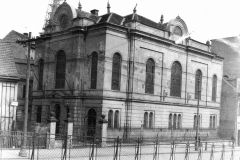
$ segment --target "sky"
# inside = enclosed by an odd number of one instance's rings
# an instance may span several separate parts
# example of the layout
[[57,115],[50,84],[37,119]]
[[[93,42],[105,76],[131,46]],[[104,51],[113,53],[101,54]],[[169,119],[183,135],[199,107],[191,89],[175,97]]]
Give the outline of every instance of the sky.
[[[188,27],[189,32],[195,31],[191,34],[191,38],[204,43],[208,40],[229,37],[240,36],[240,0],[167,0],[109,0],[111,7],[111,12],[124,16],[132,13],[135,6],[137,3],[137,14],[141,15],[156,22],[160,22],[160,16],[164,14],[164,22],[167,22],[179,15],[184,20]],[[22,33],[31,31],[33,36],[38,36],[42,29],[44,22],[48,5],[51,0],[1,0],[0,9],[0,18],[1,22],[0,31],[0,39],[4,38],[5,35],[12,30]],[[99,16],[107,13],[107,0],[80,0],[82,5],[82,10],[87,11],[94,9],[99,9]],[[66,1],[77,9],[79,0],[66,0]]]

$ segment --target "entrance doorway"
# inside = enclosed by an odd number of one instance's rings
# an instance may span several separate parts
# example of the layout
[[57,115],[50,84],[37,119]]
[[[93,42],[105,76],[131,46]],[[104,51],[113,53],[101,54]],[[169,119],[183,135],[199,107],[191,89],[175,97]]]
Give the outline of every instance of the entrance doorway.
[[87,126],[88,126],[87,132],[87,136],[94,136],[95,135],[96,123],[96,111],[94,109],[90,109],[88,112],[87,118],[88,116],[87,122],[88,122]]
[[59,127],[60,129],[60,122],[61,108],[59,104],[56,104],[54,107],[54,112],[56,117],[55,118],[57,119],[56,126],[56,134],[59,134],[60,132]]

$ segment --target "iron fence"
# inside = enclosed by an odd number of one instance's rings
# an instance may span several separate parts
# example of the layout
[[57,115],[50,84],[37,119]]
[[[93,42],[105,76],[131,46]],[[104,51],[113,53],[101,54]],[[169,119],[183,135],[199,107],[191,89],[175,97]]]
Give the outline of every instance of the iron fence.
[[[159,136],[154,139],[140,137],[133,139],[109,138],[93,136],[83,137],[60,135],[50,135],[33,133],[28,135],[27,140],[28,157],[19,157],[18,155],[20,150],[19,147],[12,148],[13,145],[4,145],[2,144],[9,144],[2,140],[10,139],[11,135],[1,135],[0,139],[1,145],[1,159],[24,159],[45,160],[49,159],[54,160],[129,160],[175,160],[235,160],[240,158],[240,150],[234,146],[231,141],[216,140],[212,141],[200,141],[199,147],[196,151],[194,141],[187,141],[183,142],[177,141],[162,141]],[[22,139],[23,135],[20,134],[18,138]],[[11,138],[15,138],[13,134]]]

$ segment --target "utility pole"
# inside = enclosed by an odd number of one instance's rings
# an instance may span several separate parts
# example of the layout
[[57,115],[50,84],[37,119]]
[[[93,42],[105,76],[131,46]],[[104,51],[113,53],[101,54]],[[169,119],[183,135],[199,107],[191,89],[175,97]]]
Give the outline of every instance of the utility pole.
[[23,157],[27,157],[27,148],[26,144],[27,140],[27,126],[28,114],[28,110],[29,94],[29,88],[30,72],[30,59],[31,43],[31,32],[29,32],[29,39],[27,40],[22,41],[19,43],[23,42],[21,43],[26,43],[28,44],[28,48],[27,63],[27,68],[26,83],[26,87],[25,100],[24,117],[24,125],[23,129],[24,135],[22,143],[20,153],[19,151],[19,156]]
[[199,118],[200,120],[199,115],[199,106],[200,94],[201,90],[200,85],[200,79],[199,77],[197,81],[198,83],[198,96],[197,111],[197,116],[196,120],[197,120],[196,132],[196,136],[195,139],[196,137],[195,142],[195,151],[198,151],[199,145],[199,140],[198,142],[199,136]]

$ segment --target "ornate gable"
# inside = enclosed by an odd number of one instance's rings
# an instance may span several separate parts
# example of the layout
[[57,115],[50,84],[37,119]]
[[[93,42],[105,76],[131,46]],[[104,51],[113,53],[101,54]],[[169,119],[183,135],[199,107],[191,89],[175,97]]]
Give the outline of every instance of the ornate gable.
[[77,13],[76,9],[71,6],[65,2],[59,6],[56,11],[53,18],[53,23],[57,26],[57,30],[63,30],[69,28],[72,24],[71,25],[71,21],[74,17],[75,19],[77,15]]

